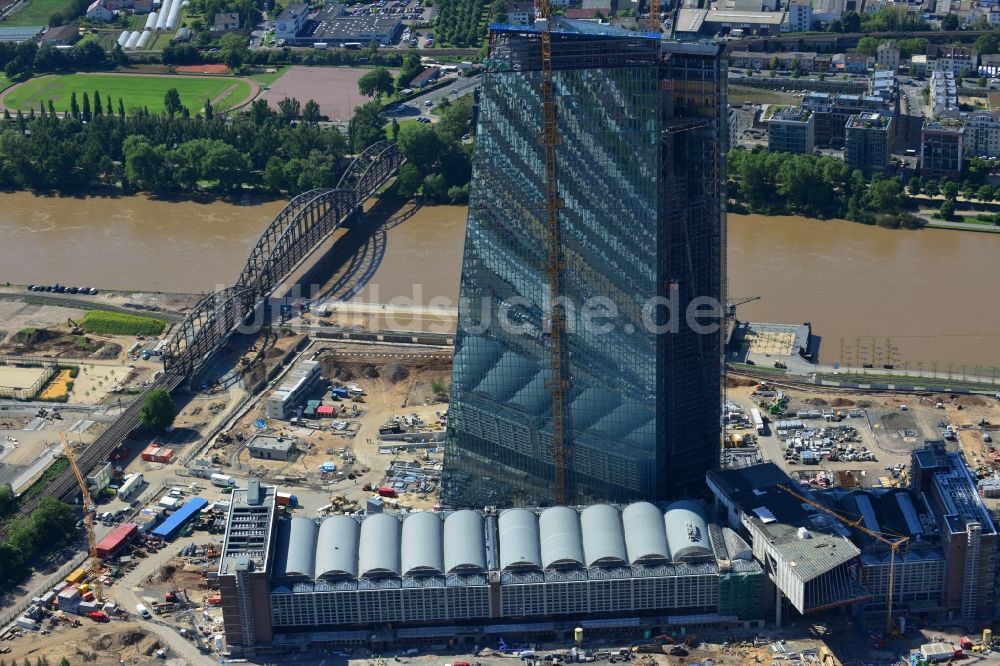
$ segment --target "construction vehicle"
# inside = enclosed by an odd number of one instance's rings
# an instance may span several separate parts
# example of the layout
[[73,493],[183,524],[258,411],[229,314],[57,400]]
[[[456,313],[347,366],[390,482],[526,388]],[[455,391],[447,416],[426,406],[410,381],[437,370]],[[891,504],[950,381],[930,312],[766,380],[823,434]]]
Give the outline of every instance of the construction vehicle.
[[105,612],[101,611],[92,611],[87,614],[87,618],[88,617],[96,622],[105,623],[110,622],[110,618]]
[[82,335],[83,331],[82,327],[75,321],[71,318],[67,318],[67,325],[71,328],[70,335]]
[[899,632],[892,619],[892,614],[894,591],[895,562],[899,549],[909,542],[909,537],[887,532],[879,532],[870,529],[863,525],[863,517],[859,516],[853,519],[846,517],[822,504],[811,499],[794,490],[786,484],[777,484],[779,488],[802,502],[835,519],[842,523],[859,531],[888,546],[890,550],[890,557],[888,587],[889,593],[887,598],[885,632],[887,636],[898,636]]
[[81,500],[83,508],[83,519],[88,542],[88,549],[90,561],[91,582],[96,599],[102,601],[103,597],[100,579],[101,571],[100,561],[97,554],[97,544],[94,531],[94,507],[92,503],[88,485],[76,462],[74,453],[65,433],[61,433],[60,437],[64,447],[64,452],[81,491]]

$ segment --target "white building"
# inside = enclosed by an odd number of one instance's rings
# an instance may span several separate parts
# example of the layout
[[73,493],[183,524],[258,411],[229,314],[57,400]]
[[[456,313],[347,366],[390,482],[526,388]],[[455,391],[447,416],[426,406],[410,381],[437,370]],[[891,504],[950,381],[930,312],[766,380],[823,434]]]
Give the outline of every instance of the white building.
[[976,72],[977,56],[971,48],[950,46],[930,45],[928,49],[928,66],[931,71],[951,72],[954,76],[959,76],[964,67]]
[[970,114],[965,122],[964,144],[965,152],[969,157],[1000,157],[1000,121],[992,113],[985,111],[977,111]]
[[321,366],[317,361],[307,360],[302,362],[288,373],[280,386],[267,399],[267,414],[270,419],[287,419],[294,415],[294,409],[302,403],[315,382],[320,376]]
[[791,0],[788,5],[788,9],[785,22],[782,27],[787,32],[806,32],[811,29],[812,21],[812,9],[811,0]]
[[86,12],[86,18],[93,20],[108,22],[114,19],[114,12],[105,6],[102,0],[94,0],[94,2],[89,5]]
[[309,5],[297,3],[288,5],[281,13],[276,20],[276,26],[275,39],[282,39],[286,41],[292,41],[303,28],[307,18]]

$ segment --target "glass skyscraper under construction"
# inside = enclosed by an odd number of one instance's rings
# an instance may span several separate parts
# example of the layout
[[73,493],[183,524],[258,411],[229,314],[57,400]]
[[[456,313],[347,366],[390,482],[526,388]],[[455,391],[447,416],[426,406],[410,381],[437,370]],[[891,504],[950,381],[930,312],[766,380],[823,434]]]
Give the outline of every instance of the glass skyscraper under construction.
[[[725,289],[725,224],[723,183],[725,144],[725,73],[719,44],[667,42],[657,34],[633,33],[596,24],[555,18],[551,26],[551,78],[556,108],[555,156],[560,254],[556,262],[548,248],[546,153],[543,137],[543,62],[541,29],[521,26],[492,26],[479,107],[443,482],[443,501],[450,506],[525,505],[666,499],[696,492],[719,459],[722,312]],[[560,385],[566,497],[557,497],[553,426],[553,388]],[[565,331],[555,341],[550,324],[552,271],[557,271]],[[552,349],[560,351],[562,383],[553,381]],[[706,317],[690,320],[696,306]]]

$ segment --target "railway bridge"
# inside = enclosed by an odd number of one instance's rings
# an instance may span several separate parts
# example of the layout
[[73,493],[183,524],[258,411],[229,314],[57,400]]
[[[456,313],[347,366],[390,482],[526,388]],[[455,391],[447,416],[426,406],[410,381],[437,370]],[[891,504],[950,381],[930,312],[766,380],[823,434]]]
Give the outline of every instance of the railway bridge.
[[[255,245],[234,285],[206,295],[184,320],[176,325],[164,354],[164,373],[133,401],[97,440],[77,455],[77,462],[84,475],[110,455],[139,424],[139,415],[146,392],[156,389],[172,390],[204,368],[237,328],[263,306],[274,290],[292,275],[299,265],[337,229],[355,216],[360,215],[363,203],[377,192],[398,170],[405,159],[393,141],[382,141],[371,146],[353,160],[335,188],[310,190],[293,198],[270,224]],[[30,515],[44,496],[67,498],[77,494],[78,487],[71,470],[67,469],[52,480],[46,491],[22,503],[18,510],[18,516]],[[13,519],[0,526],[0,538],[5,538]]]

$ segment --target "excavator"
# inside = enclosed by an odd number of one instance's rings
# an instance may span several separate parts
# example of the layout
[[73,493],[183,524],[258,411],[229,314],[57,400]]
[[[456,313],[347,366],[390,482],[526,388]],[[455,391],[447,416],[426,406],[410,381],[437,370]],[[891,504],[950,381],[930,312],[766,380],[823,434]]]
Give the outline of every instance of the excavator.
[[68,318],[67,323],[71,330],[70,333],[72,335],[82,335],[83,331],[82,327],[75,321],[71,318]]

